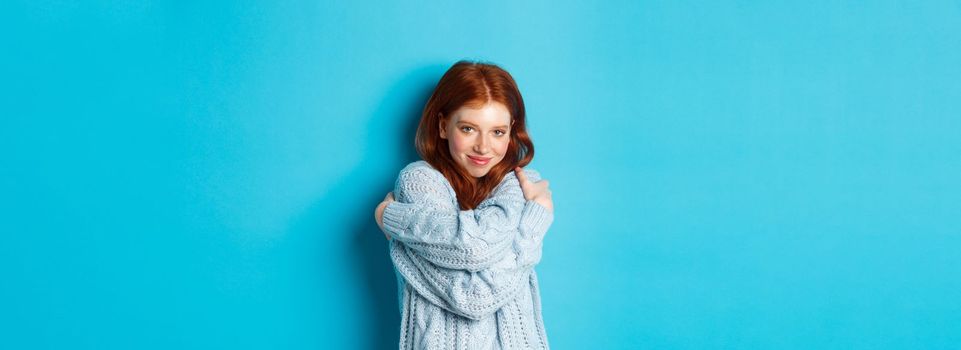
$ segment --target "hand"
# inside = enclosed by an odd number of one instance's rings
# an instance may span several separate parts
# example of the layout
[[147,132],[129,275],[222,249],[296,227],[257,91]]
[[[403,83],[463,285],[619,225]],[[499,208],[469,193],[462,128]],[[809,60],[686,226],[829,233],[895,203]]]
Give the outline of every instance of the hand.
[[553,212],[553,205],[551,192],[549,189],[549,182],[546,180],[542,180],[537,182],[533,182],[529,180],[520,167],[516,167],[515,172],[518,179],[526,200],[535,202]]
[[386,238],[389,240],[392,238],[386,233],[383,222],[383,214],[385,209],[390,202],[395,200],[394,199],[392,192],[389,192],[383,201],[376,207],[375,212],[375,220],[380,228],[384,233]]

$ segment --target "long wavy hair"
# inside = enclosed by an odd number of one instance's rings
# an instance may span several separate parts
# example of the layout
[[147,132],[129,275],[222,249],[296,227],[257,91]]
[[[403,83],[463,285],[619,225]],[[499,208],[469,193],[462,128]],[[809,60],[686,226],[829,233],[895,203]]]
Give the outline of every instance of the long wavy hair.
[[[445,176],[454,189],[461,210],[475,209],[509,173],[517,166],[524,167],[532,161],[534,154],[534,147],[526,129],[524,102],[516,83],[508,72],[494,64],[480,62],[460,61],[449,68],[440,80],[425,107],[417,130],[415,143],[417,151],[422,158]],[[473,181],[470,174],[453,160],[447,140],[440,137],[440,121],[449,118],[453,112],[462,107],[479,108],[492,101],[505,105],[511,114],[510,141],[504,158],[484,176]]]

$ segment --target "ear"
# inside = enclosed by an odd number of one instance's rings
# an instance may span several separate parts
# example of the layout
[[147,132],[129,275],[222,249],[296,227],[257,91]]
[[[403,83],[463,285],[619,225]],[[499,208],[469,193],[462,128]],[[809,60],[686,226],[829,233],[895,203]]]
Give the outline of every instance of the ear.
[[439,132],[441,139],[447,139],[446,130],[447,123],[446,122],[445,118],[441,115],[440,114],[439,121]]

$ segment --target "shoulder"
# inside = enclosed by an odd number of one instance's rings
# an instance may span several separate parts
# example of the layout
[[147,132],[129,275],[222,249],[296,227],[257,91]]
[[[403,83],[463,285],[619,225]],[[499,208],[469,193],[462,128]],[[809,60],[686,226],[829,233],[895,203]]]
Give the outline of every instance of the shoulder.
[[[523,194],[521,190],[520,184],[515,171],[509,171],[504,177],[493,191],[492,196],[495,196],[504,194],[508,195],[515,194],[521,196],[523,199]],[[538,171],[530,168],[522,168],[522,170],[528,179],[529,180],[534,182],[541,181],[541,176]]]
[[[534,169],[525,167],[521,169],[529,180],[535,182],[542,180],[540,172]],[[503,183],[508,182],[518,182],[517,176],[515,171],[511,171],[506,174],[501,182]]]
[[412,162],[405,166],[400,172],[398,177],[398,181],[402,180],[411,181],[436,181],[444,179],[444,175],[434,168],[430,164],[423,160],[417,160],[419,161]]
[[530,168],[524,168],[523,171],[529,180],[536,182],[542,180],[540,172],[534,169]]
[[425,161],[420,160],[411,163],[404,167],[400,172],[395,184],[395,195],[398,200],[410,203],[425,200],[444,200],[453,196],[449,183],[441,173]]
[[401,173],[413,171],[430,171],[440,173],[430,165],[427,161],[421,160],[417,160],[406,165],[401,171]]

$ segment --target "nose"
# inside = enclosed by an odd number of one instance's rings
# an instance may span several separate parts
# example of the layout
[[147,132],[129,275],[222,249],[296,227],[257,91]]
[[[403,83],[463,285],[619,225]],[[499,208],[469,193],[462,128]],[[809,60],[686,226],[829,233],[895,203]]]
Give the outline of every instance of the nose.
[[478,153],[479,154],[487,154],[489,149],[490,142],[485,135],[480,135],[482,136],[479,136],[474,146],[474,151]]

